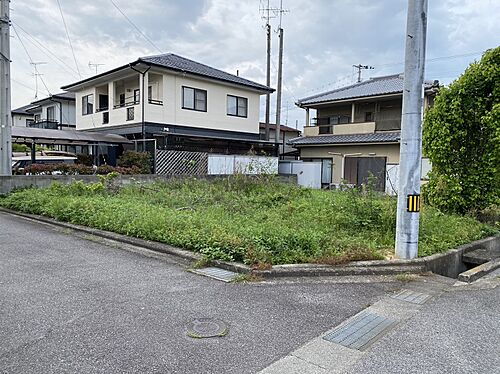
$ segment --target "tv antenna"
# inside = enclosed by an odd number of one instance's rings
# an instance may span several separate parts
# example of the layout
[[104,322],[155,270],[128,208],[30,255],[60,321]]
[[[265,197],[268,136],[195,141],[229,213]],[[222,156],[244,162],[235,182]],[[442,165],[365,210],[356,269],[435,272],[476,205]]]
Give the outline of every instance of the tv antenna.
[[97,76],[98,71],[98,67],[101,66],[106,65],[102,63],[93,63],[89,61],[88,65],[90,69],[95,69],[95,73]]
[[358,76],[357,81],[358,83],[361,82],[361,74],[362,70],[375,69],[373,66],[364,65],[358,64],[359,65],[354,65],[352,66],[358,70]]
[[48,64],[45,62],[33,62],[33,61],[29,63],[33,66],[34,71],[31,75],[35,77],[35,94],[34,98],[37,99],[38,97],[38,77],[40,77],[44,74],[39,73],[37,66],[39,65]]

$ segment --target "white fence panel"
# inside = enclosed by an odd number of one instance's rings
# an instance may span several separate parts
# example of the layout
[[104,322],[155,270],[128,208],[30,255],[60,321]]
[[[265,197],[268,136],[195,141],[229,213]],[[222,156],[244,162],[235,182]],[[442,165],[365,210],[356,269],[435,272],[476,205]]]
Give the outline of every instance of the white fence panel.
[[321,176],[322,162],[285,161],[280,161],[279,166],[279,172],[283,174],[293,174],[297,175],[297,181],[298,185],[305,187],[317,189],[321,189]]
[[245,174],[278,174],[278,157],[256,156],[226,155],[222,155],[208,154],[208,175],[229,175],[238,173]]

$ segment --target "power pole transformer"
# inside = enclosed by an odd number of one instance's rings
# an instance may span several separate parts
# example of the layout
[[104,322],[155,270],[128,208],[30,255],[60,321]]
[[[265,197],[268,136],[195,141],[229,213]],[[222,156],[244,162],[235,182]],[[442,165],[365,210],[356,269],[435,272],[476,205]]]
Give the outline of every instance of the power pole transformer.
[[10,0],[0,0],[0,175],[12,175],[12,141],[11,128],[12,124],[11,113],[11,97],[10,74],[10,27],[9,8]]
[[418,253],[421,167],[423,100],[424,92],[423,88],[424,78],[426,40],[427,11],[428,5],[427,0],[409,0],[408,7],[406,38],[403,98],[400,149],[399,177],[396,232],[396,246],[395,253],[397,258],[410,259],[417,257]]

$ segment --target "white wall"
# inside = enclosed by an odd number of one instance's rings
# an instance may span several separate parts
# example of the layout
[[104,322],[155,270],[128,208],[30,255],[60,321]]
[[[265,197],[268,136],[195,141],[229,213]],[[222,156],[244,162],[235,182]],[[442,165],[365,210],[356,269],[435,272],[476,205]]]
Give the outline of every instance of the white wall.
[[[166,124],[173,124],[201,128],[252,133],[259,134],[259,118],[260,94],[253,91],[205,80],[170,74],[160,73],[163,77],[162,87],[158,89],[159,99],[163,101],[163,105],[147,104],[147,91],[145,96],[146,98],[145,121]],[[102,113],[82,116],[81,111],[81,101],[83,96],[94,93],[94,111],[97,103],[96,87],[92,87],[76,92],[76,101],[77,129],[87,129],[102,126]],[[182,86],[202,89],[207,91],[207,112],[201,112],[182,108]],[[227,95],[241,96],[248,99],[247,117],[243,118],[227,115]],[[110,102],[109,117],[109,122],[106,126],[126,124],[126,107],[113,109],[111,104],[118,101],[118,97],[112,97],[111,84],[109,91]],[[135,110],[135,119],[128,123],[141,123],[141,104],[133,106]],[[146,77],[145,86],[146,91],[148,84],[148,77]],[[155,71],[155,79],[159,72]]]
[[12,117],[12,124],[13,126],[22,127],[27,127],[26,124],[26,120],[28,119],[32,119],[34,118],[33,115],[15,114],[13,114]]

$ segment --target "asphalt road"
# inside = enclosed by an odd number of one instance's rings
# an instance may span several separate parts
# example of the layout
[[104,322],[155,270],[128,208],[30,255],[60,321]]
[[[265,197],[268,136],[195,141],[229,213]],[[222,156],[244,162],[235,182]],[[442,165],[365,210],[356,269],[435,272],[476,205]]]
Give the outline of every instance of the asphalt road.
[[[97,241],[80,238],[60,229],[0,213],[0,373],[254,373],[354,314],[401,285],[390,283],[340,284],[314,281],[282,282],[271,284],[227,284],[187,272],[182,266],[173,262],[148,257]],[[202,317],[222,319],[230,325],[229,333],[225,338],[195,339],[186,336],[186,326],[190,321]]]

